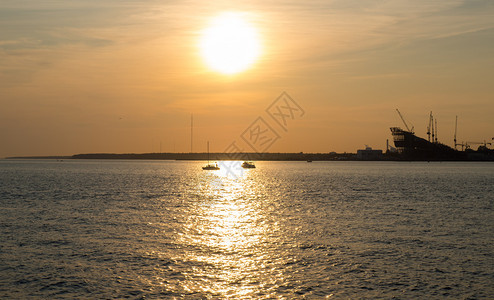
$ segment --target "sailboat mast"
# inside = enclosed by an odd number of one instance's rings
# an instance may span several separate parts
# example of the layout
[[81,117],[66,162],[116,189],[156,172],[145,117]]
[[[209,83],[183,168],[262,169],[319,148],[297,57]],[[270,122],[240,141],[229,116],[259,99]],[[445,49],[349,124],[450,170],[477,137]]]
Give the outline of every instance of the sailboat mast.
[[207,146],[208,160],[208,166],[210,161],[209,152],[209,141],[207,142]]
[[193,114],[191,114],[191,131],[190,136],[191,140],[190,141],[190,145],[191,149],[190,152],[193,153]]

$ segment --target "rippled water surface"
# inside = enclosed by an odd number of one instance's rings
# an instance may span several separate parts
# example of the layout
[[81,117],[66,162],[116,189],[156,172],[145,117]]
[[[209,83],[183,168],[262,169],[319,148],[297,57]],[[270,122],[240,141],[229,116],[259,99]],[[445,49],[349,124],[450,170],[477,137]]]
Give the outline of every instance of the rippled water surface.
[[202,171],[203,162],[149,161],[86,161],[0,160],[0,296],[7,299],[58,298],[108,299],[113,298],[260,299],[277,298],[296,299],[415,298],[494,299],[494,164],[488,163],[304,162],[258,162],[256,169],[246,170],[241,178],[233,178],[223,171]]

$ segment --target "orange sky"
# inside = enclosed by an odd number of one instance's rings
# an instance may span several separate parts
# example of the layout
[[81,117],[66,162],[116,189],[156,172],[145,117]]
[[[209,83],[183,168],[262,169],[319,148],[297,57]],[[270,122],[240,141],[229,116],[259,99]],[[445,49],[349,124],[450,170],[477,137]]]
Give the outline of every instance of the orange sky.
[[[304,116],[291,122],[287,132],[273,125],[281,138],[267,150],[271,152],[353,152],[368,145],[382,150],[390,137],[389,126],[403,126],[394,108],[398,108],[420,136],[425,137],[428,115],[432,109],[438,121],[439,141],[452,145],[455,115],[459,116],[458,141],[482,141],[494,138],[494,2],[490,1],[253,1],[218,1],[206,4],[202,1],[129,1],[105,0],[83,4],[64,1],[6,1],[2,2],[0,10],[0,157],[30,155],[65,155],[100,152],[124,153],[159,152],[185,152],[190,152],[190,114],[194,114],[194,151],[206,151],[206,140],[211,141],[211,151],[222,151],[259,117],[267,117],[265,110],[284,90],[305,110]],[[263,49],[258,61],[244,72],[229,76],[218,74],[207,67],[200,55],[198,45],[201,33],[213,17],[225,11],[241,12],[258,31]]]

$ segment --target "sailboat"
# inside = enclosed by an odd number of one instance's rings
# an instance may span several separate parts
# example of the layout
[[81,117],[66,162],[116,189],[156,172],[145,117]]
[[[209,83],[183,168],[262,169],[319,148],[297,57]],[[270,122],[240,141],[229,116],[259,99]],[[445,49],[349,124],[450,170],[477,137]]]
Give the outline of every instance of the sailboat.
[[218,163],[212,164],[210,163],[209,152],[209,142],[208,140],[207,145],[208,159],[208,163],[207,165],[202,167],[203,170],[220,170],[220,167],[216,164]]

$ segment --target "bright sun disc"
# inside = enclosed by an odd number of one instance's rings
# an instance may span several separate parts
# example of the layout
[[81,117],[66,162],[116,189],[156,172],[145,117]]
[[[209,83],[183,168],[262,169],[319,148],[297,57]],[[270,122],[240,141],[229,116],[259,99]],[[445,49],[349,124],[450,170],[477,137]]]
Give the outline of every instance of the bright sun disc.
[[259,40],[253,27],[243,19],[241,15],[237,13],[224,13],[214,19],[210,27],[203,31],[202,37],[200,43],[201,54],[208,66],[212,69],[225,74],[232,74],[240,72],[248,68],[255,60],[258,57],[260,50]]

